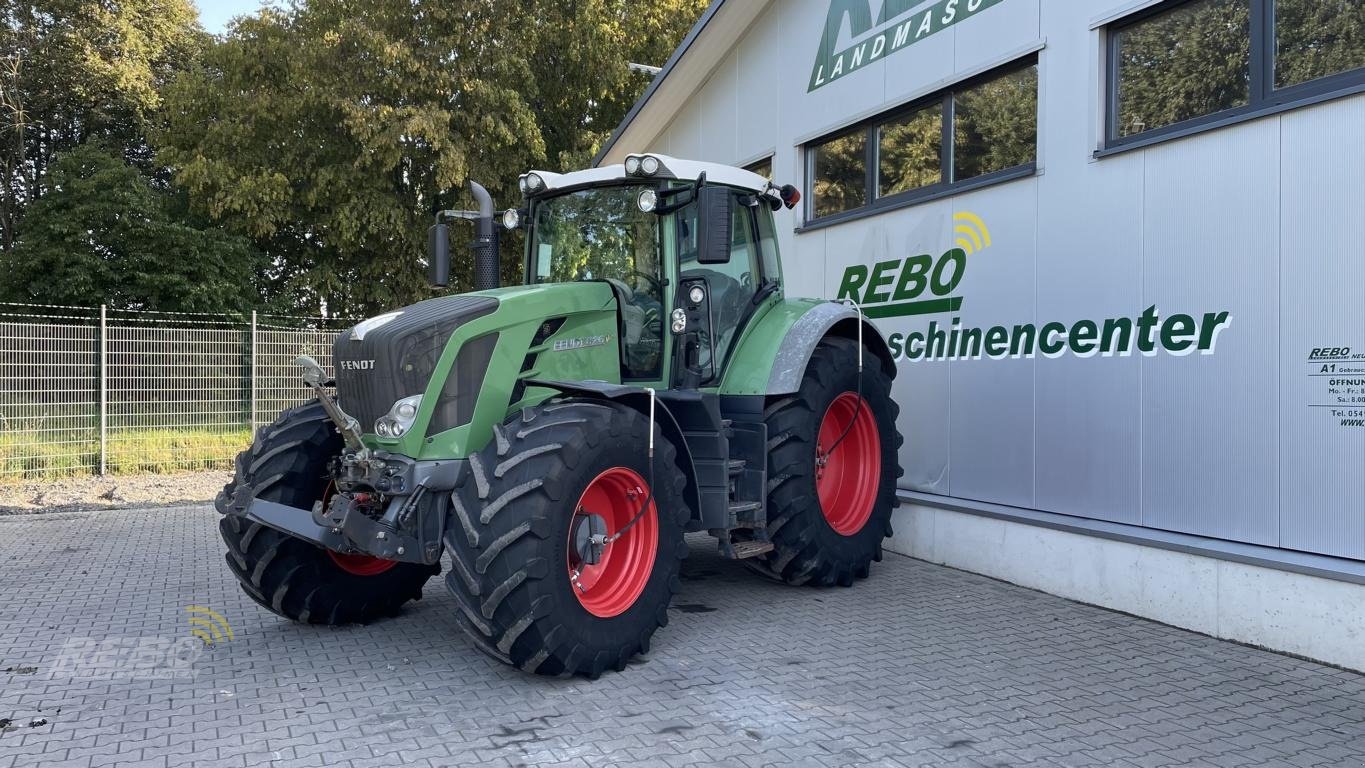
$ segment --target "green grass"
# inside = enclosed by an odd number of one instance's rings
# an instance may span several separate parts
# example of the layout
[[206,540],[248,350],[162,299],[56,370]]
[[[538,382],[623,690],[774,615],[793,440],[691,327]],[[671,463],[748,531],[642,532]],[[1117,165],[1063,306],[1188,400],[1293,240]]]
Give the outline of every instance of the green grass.
[[[107,442],[107,471],[111,474],[161,473],[230,468],[236,454],[250,444],[251,431],[245,425],[238,427],[211,427],[191,429],[111,429]],[[0,432],[0,483],[91,475],[98,472],[99,436],[93,429],[39,434],[19,432]]]

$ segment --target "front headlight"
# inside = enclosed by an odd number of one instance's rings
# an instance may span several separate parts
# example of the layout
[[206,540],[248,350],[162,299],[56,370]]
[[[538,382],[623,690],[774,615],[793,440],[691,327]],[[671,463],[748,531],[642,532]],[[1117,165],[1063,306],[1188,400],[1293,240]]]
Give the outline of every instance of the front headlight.
[[374,432],[382,437],[401,437],[412,427],[422,400],[422,395],[414,395],[396,401],[387,414],[376,421]]
[[646,213],[654,211],[657,207],[658,197],[654,189],[642,189],[637,198],[637,202],[639,210]]

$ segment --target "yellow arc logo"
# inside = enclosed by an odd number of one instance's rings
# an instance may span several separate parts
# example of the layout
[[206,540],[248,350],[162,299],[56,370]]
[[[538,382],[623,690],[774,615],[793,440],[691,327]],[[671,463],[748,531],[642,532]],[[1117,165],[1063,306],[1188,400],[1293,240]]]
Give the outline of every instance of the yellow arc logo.
[[191,634],[203,641],[204,645],[211,645],[222,642],[225,638],[229,640],[235,639],[233,631],[228,621],[222,615],[210,608],[198,605],[187,605],[185,609]]
[[970,255],[991,245],[991,237],[990,232],[983,220],[975,214],[967,211],[962,211],[954,214],[956,245]]

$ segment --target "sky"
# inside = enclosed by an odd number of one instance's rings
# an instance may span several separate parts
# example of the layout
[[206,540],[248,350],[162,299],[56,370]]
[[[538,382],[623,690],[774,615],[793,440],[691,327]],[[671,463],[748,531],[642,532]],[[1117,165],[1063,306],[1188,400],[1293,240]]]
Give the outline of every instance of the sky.
[[229,20],[235,16],[253,13],[261,6],[263,0],[195,0],[195,4],[199,10],[201,24],[206,31],[216,34],[224,32]]

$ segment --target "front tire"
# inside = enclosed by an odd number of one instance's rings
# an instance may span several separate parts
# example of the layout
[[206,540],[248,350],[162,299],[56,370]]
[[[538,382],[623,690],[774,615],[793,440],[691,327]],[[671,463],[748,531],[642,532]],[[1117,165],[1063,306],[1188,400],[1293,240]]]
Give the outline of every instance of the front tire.
[[[675,449],[641,413],[611,402],[569,400],[525,409],[510,421],[494,428],[494,440],[484,450],[470,457],[468,472],[452,495],[452,517],[445,536],[453,566],[445,579],[460,609],[456,619],[480,649],[501,661],[538,674],[599,676],[607,667],[621,670],[634,655],[647,652],[652,634],[667,623],[668,604],[678,588],[680,564],[687,552],[682,530],[690,514],[681,494],[686,479],[675,463]],[[607,535],[626,529],[620,540],[608,545],[596,566],[582,564],[570,542],[576,520],[588,512],[604,518]],[[625,529],[649,497],[650,470],[647,446],[651,427],[655,435],[652,503],[635,525]]]
[[890,535],[896,480],[901,474],[897,454],[902,440],[895,427],[899,409],[891,397],[891,381],[874,355],[864,349],[864,366],[859,383],[857,343],[831,336],[816,346],[797,393],[770,399],[764,412],[768,430],[768,534],[775,548],[763,561],[745,561],[751,569],[791,584],[851,586],[855,578],[867,578],[871,562],[882,560],[882,539]]
[[275,422],[260,430],[251,448],[237,456],[235,476],[216,498],[215,506],[223,516],[218,527],[227,548],[226,561],[246,594],[253,600],[280,616],[299,622],[332,625],[369,622],[382,617],[396,615],[407,601],[420,599],[423,585],[440,567],[396,562],[360,555],[338,554],[240,516],[255,498],[307,510],[324,497],[332,483],[327,463],[341,452],[344,444],[318,400],[283,412]]

